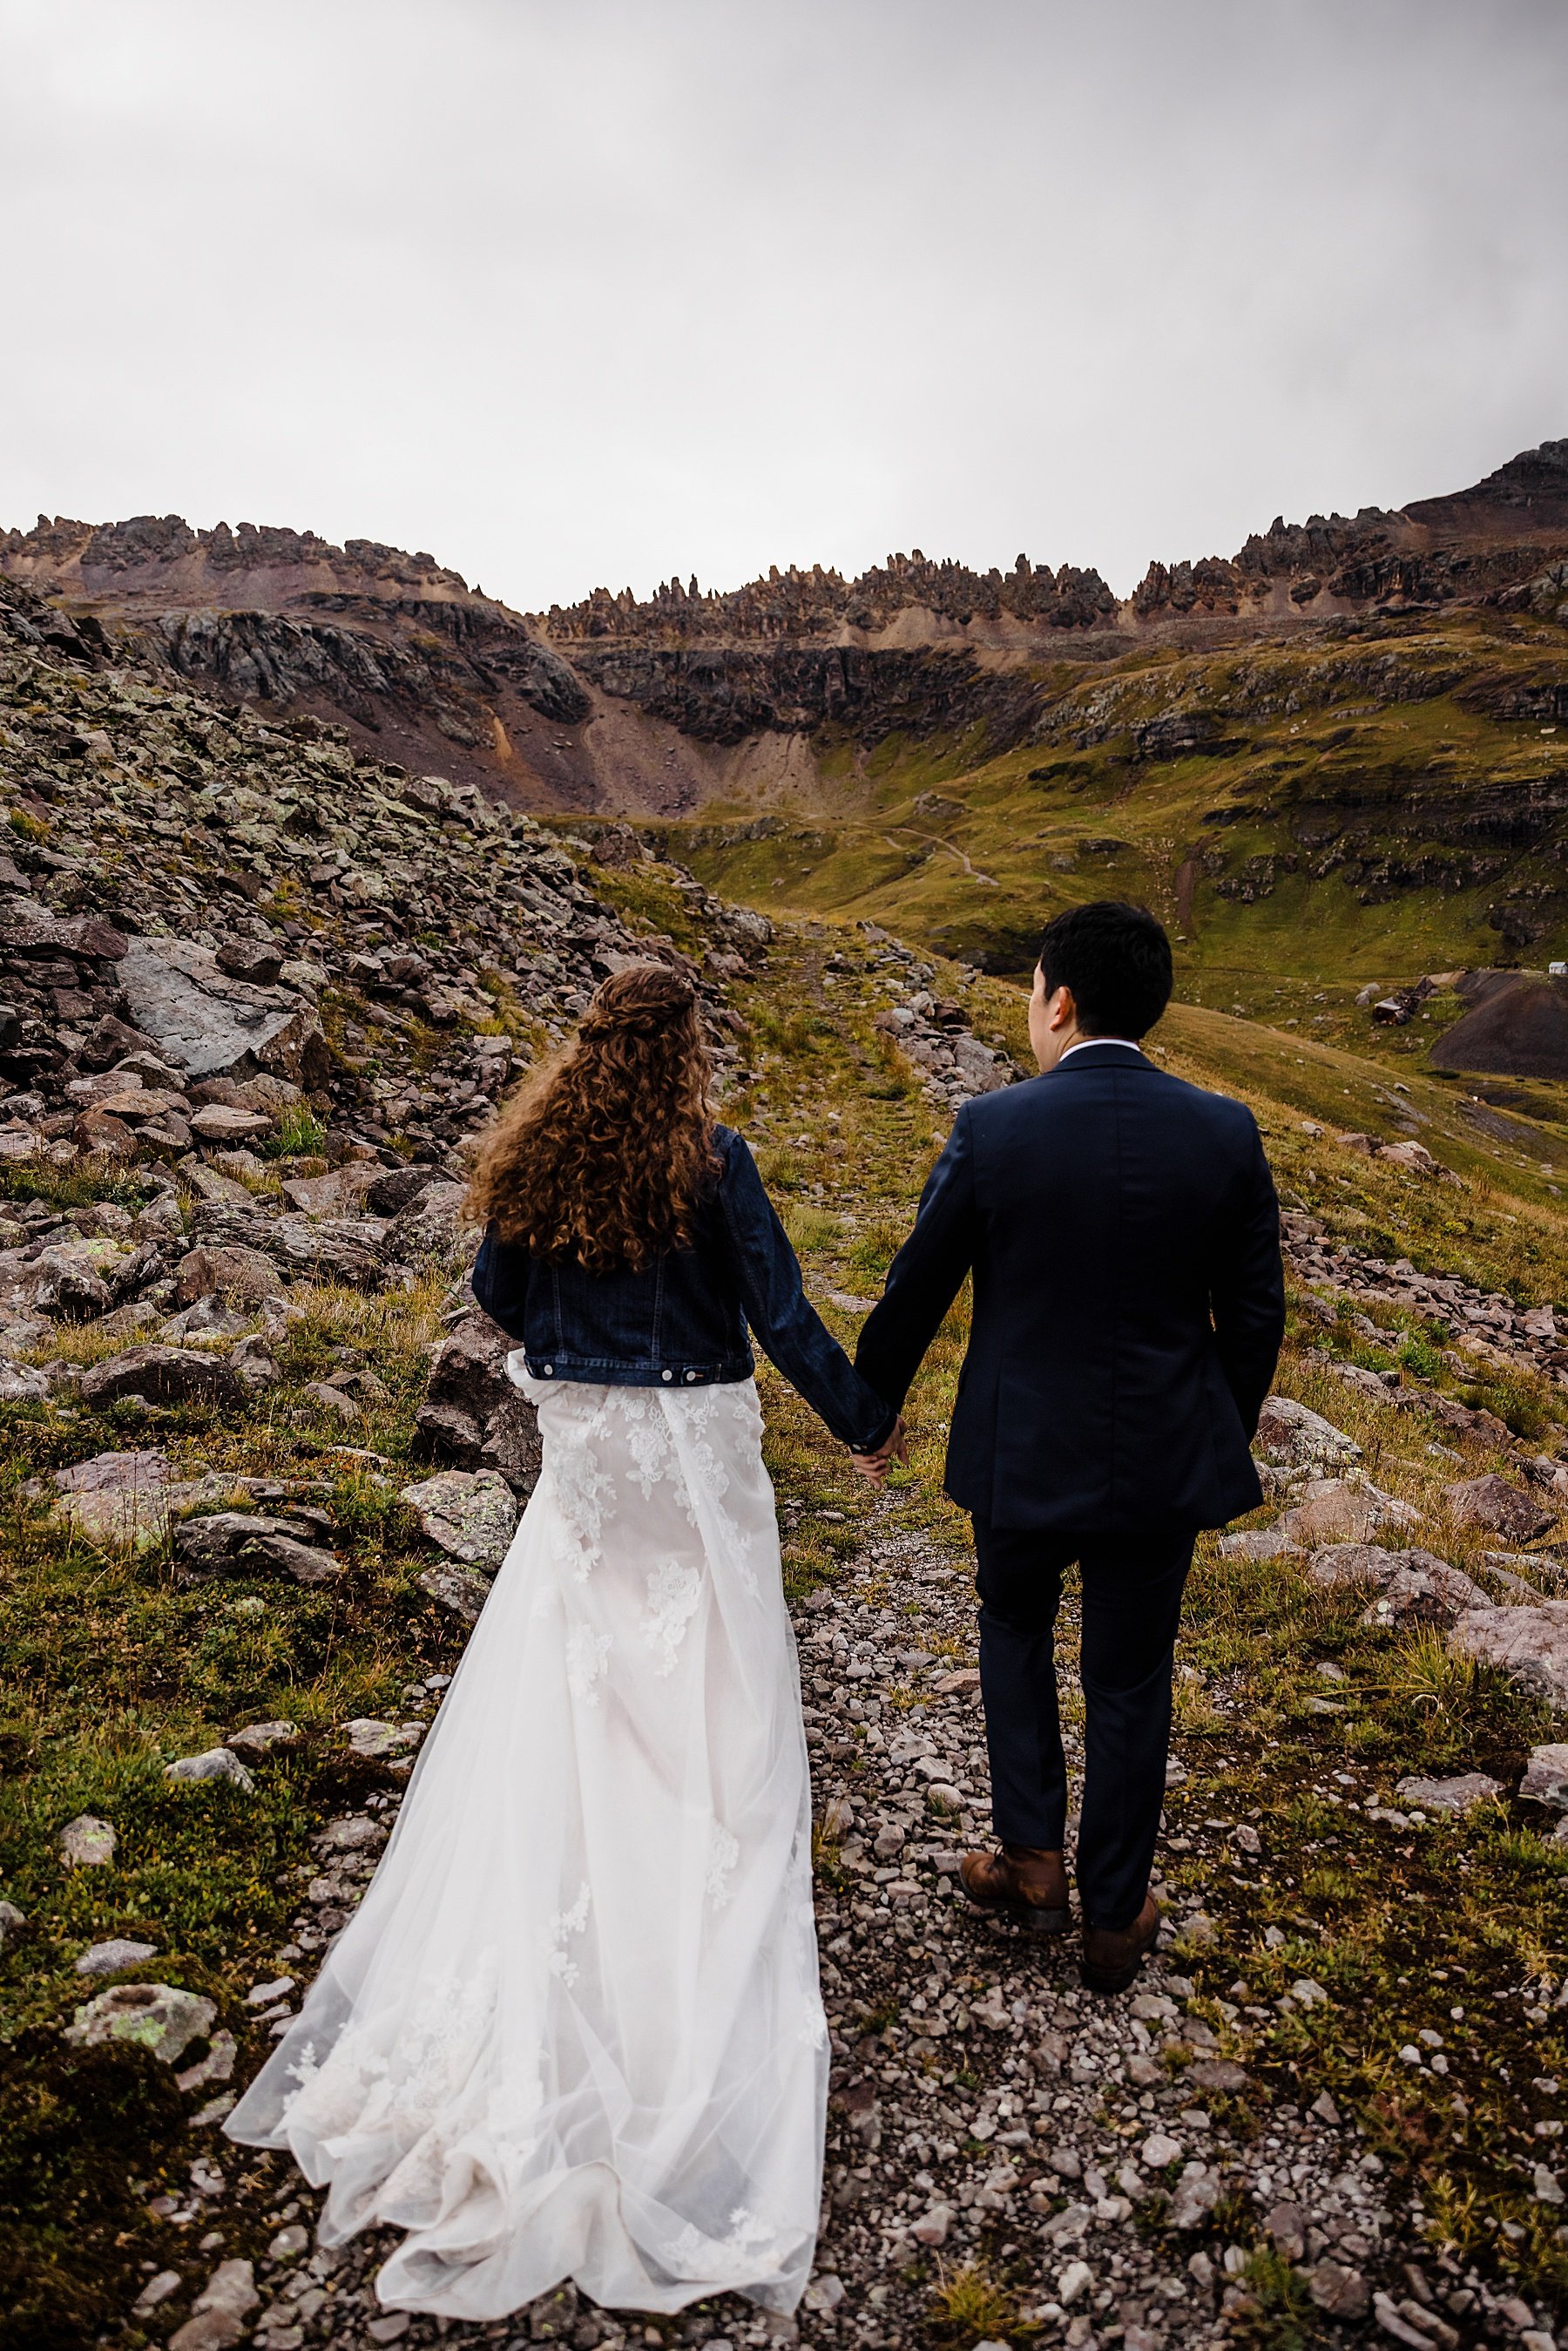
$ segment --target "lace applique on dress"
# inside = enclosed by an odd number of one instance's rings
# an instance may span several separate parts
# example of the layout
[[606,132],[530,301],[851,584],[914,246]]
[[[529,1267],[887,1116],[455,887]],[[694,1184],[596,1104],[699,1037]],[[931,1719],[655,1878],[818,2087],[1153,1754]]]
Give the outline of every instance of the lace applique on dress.
[[757,2282],[777,2273],[781,2258],[774,2227],[742,2207],[731,2213],[729,2231],[723,2238],[710,2237],[690,2223],[670,2243],[664,2252],[664,2262],[674,2276],[704,2275],[732,2284]]
[[614,1511],[614,1480],[601,1471],[590,1441],[598,1416],[590,1416],[583,1424],[571,1429],[568,1439],[545,1452],[545,1469],[574,1552],[573,1573],[579,1581],[586,1580],[601,1553],[603,1520]]
[[573,1697],[590,1706],[597,1706],[599,1695],[596,1685],[604,1672],[613,1639],[609,1633],[597,1633],[587,1624],[574,1625],[567,1635],[566,1654],[567,1684]]
[[759,1583],[751,1562],[753,1537],[723,1505],[732,1480],[711,1436],[717,1423],[732,1445],[732,1426],[745,1416],[745,1405],[721,1384],[699,1392],[668,1400],[680,1415],[688,1491],[685,1511],[694,1529],[700,1531],[702,1511],[706,1510],[750,1598],[759,1597]]
[[428,1980],[399,2023],[395,2067],[372,2028],[349,2025],[319,2064],[309,2048],[290,2066],[300,2085],[286,2106],[291,2121],[324,2137],[357,2129],[378,2128],[406,2148],[417,2142],[447,2108],[472,2064],[493,2014],[499,1971],[493,1952],[481,1956],[471,1977],[442,1976]]
[[635,1398],[623,1406],[627,1447],[631,1458],[632,1473],[645,1500],[651,1499],[655,1485],[673,1475],[677,1467],[670,1426],[660,1398]]
[[590,1888],[586,1881],[581,1886],[576,1900],[569,1909],[554,1914],[551,1921],[549,1970],[568,1987],[576,1981],[579,1971],[576,1962],[569,1957],[566,1949],[567,1938],[586,1928],[590,1907]]
[[701,1601],[703,1576],[700,1569],[671,1556],[656,1566],[648,1578],[648,1608],[642,1619],[643,1636],[659,1656],[656,1669],[661,1676],[673,1671],[685,1634]]
[[723,1908],[729,1903],[731,1890],[729,1881],[740,1856],[740,1846],[736,1837],[715,1820],[710,1829],[705,1890],[714,1908]]

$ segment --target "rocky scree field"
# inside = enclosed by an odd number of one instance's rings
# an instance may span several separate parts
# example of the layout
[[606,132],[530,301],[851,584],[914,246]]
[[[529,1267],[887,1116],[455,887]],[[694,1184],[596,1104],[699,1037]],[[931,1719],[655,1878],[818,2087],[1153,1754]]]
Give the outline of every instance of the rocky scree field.
[[463,1283],[470,1240],[456,1223],[462,1141],[621,953],[684,952],[704,973],[728,1111],[753,1140],[827,1320],[852,1340],[958,1102],[1023,1068],[1022,991],[863,924],[766,921],[721,902],[623,830],[576,853],[456,789],[355,757],[317,726],[282,728],[199,700],[156,666],[47,643],[21,595],[4,660],[0,789],[14,841],[0,918],[11,1010],[0,1143],[4,1490],[0,2232],[8,2346],[350,2346],[400,2341],[980,2346],[1505,2342],[1546,2351],[1563,2304],[1568,1599],[1560,1517],[1568,1483],[1568,1248],[1535,1122],[1496,1109],[1480,1124],[1437,1079],[1210,1008],[1175,1007],[1152,1044],[1179,1071],[1244,1095],[1261,1116],[1287,1206],[1292,1332],[1259,1447],[1272,1494],[1255,1523],[1201,1545],[1179,1665],[1178,1731],[1162,1854],[1163,1949],[1131,1998],[1090,2001],[1071,1953],[970,1916],[955,1889],[957,1854],[987,1826],[966,1529],[940,1496],[941,1441],[964,1329],[956,1309],[912,1398],[912,1468],[870,1496],[782,1384],[762,1375],[813,1749],[821,1934],[835,2062],[821,2258],[798,2320],[772,2323],[729,2299],[655,2326],[560,2295],[486,2329],[381,2314],[372,2286],[381,2246],[316,2247],[313,2195],[286,2165],[229,2146],[216,2126],[361,1891],[535,1470],[531,1427]]

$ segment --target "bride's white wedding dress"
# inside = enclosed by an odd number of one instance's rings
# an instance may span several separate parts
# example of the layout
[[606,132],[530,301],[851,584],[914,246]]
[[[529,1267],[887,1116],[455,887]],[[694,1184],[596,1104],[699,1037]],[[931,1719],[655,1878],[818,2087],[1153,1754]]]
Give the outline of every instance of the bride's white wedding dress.
[[514,1355],[512,1372],[539,1409],[545,1461],[538,1485],[421,1754],[378,1874],[279,2047],[224,2126],[236,2140],[287,2149],[313,2184],[330,2184],[320,2234],[328,2244],[372,2224],[408,2231],[378,2281],[382,2303],[473,2320],[502,2317],[568,2276],[600,2304],[667,2312],[722,2289],[788,2312],[809,2279],[818,2218],[828,2056],[812,1914],[809,1789],[794,1644],[783,1597],[773,1490],[761,1458],[761,1416],[753,1382],[670,1390],[533,1381]]

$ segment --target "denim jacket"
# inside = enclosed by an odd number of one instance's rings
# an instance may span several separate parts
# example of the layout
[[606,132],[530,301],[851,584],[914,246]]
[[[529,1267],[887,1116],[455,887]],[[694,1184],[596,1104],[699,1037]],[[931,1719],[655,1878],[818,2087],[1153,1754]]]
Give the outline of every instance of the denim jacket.
[[570,1260],[552,1261],[502,1239],[493,1223],[480,1249],[471,1281],[477,1302],[521,1347],[532,1376],[606,1384],[688,1386],[747,1380],[754,1370],[747,1324],[768,1356],[838,1438],[857,1450],[874,1450],[893,1426],[896,1416],[860,1377],[804,1295],[799,1265],[742,1137],[721,1124],[712,1135],[722,1171],[716,1185],[699,1205],[692,1243],[654,1259],[644,1270],[590,1274]]

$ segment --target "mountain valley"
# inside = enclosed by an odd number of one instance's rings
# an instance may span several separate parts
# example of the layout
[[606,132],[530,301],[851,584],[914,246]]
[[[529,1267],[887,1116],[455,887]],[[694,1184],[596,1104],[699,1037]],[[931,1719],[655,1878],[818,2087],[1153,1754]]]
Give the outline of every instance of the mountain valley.
[[[1568,1862],[1568,1064],[1556,1061],[1563,862],[1565,444],[1551,443],[1459,499],[1266,533],[1231,562],[1156,568],[1127,607],[1087,571],[978,575],[910,556],[850,584],[822,574],[517,616],[423,556],[280,532],[60,524],[0,540],[0,2290],[3,2351],[358,2351],[390,2342],[956,2351],[1003,2345],[1164,2351],[1396,2342],[1552,2351],[1568,2296],[1568,1975],[1561,1928]],[[1256,1111],[1284,1202],[1291,1330],[1259,1445],[1266,1508],[1199,1552],[1181,1656],[1156,1961],[1128,2001],[1091,2002],[1067,1954],[967,1913],[953,1872],[987,1816],[967,1526],[940,1491],[966,1309],[954,1310],[913,1395],[913,1464],[872,1495],[770,1368],[760,1374],[812,1744],[819,1917],[834,2065],[819,2272],[794,2321],[728,2299],[653,2325],[561,2294],[486,2328],[383,2313],[373,2290],[384,2241],[317,2246],[315,2191],[217,2128],[365,1886],[538,1467],[535,1434],[466,1282],[465,1145],[626,956],[680,957],[700,978],[724,1112],[751,1137],[826,1320],[851,1344],[960,1102],[1026,1074],[1023,979],[1044,914],[1110,889],[1148,897],[1178,934],[1180,989],[1150,1049]]]

